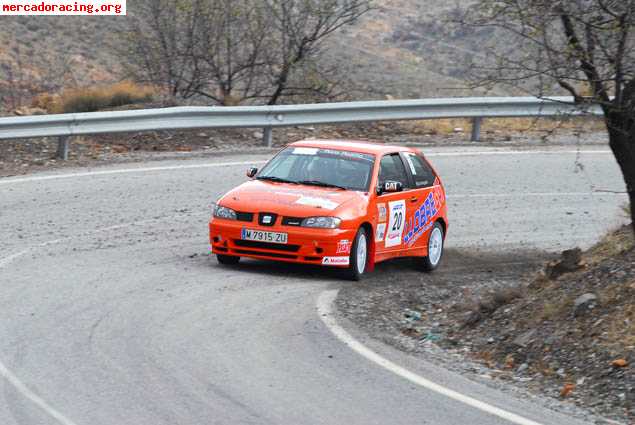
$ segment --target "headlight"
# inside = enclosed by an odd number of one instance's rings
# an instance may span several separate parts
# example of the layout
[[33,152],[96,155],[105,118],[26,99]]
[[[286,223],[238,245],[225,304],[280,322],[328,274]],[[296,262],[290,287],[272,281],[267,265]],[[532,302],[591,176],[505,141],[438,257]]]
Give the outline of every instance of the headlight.
[[303,220],[301,224],[302,227],[323,228],[334,229],[339,227],[341,223],[341,219],[334,217],[310,217]]
[[212,206],[213,210],[213,216],[216,218],[220,218],[230,220],[236,220],[237,216],[235,211],[229,208],[221,206],[217,204],[213,204]]

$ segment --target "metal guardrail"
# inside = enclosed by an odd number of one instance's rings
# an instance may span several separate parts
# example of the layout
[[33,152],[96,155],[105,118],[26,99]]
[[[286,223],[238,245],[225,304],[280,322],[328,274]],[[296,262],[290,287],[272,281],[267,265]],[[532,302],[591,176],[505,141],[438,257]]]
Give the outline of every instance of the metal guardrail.
[[545,99],[530,97],[486,97],[482,98],[455,98],[412,100],[351,102],[297,105],[228,107],[182,107],[124,111],[84,113],[0,118],[0,139],[44,137],[59,137],[58,154],[63,160],[68,157],[68,138],[79,135],[167,130],[215,128],[264,128],[264,144],[271,146],[272,128],[297,126],[377,121],[438,119],[445,118],[473,118],[472,141],[479,141],[482,119],[500,117],[549,117],[593,114],[601,115],[603,110],[597,105],[574,105],[572,97],[556,97]]

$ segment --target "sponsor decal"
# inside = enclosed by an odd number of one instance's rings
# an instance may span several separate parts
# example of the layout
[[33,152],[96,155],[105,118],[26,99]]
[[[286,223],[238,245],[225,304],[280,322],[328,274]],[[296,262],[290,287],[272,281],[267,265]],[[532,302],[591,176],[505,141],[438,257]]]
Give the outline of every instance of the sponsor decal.
[[401,246],[406,217],[406,205],[404,200],[391,202],[388,205],[389,214],[387,232],[385,240],[385,247]]
[[381,242],[384,240],[386,233],[386,223],[380,223],[382,224],[378,224],[376,234],[376,242]]
[[390,181],[385,183],[385,187],[386,191],[391,192],[397,192],[399,188],[399,182],[394,181]]
[[349,265],[349,261],[350,261],[348,256],[343,256],[339,257],[324,257],[322,263],[324,265]]
[[336,254],[349,254],[351,249],[352,243],[348,240],[341,240],[338,242]]
[[441,208],[445,203],[446,201],[444,192],[439,184],[438,177],[435,181],[435,186],[433,189],[432,193],[434,197],[434,199],[436,203],[437,209],[441,209]]
[[319,198],[313,197],[303,196],[294,202],[297,204],[316,207],[331,210],[333,210],[339,206],[339,204],[328,199],[324,198]]
[[293,154],[300,155],[316,155],[318,151],[318,148],[300,147],[298,147],[293,150]]
[[386,203],[381,203],[379,204],[377,204],[378,212],[378,221],[381,222],[385,222],[387,217]]
[[404,242],[410,246],[416,242],[425,232],[431,228],[434,222],[434,218],[438,213],[439,205],[434,192],[431,192],[423,203],[414,213],[407,223],[407,230],[404,237]]
[[361,160],[370,162],[374,162],[374,156],[372,155],[361,153],[346,151],[337,150],[329,149],[319,149],[318,154],[322,155],[339,157],[348,159],[357,160]]

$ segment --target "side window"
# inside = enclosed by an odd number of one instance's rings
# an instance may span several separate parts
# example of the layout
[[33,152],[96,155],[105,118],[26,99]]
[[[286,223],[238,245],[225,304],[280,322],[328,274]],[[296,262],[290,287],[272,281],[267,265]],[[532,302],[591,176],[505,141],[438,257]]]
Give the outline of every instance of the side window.
[[415,185],[418,188],[422,188],[429,187],[433,185],[435,180],[435,176],[433,171],[427,163],[420,157],[412,153],[405,153],[406,159],[409,166],[414,179]]
[[399,154],[391,154],[383,156],[380,163],[379,178],[379,185],[383,186],[386,181],[392,181],[401,182],[404,188],[409,190],[410,186],[406,170]]

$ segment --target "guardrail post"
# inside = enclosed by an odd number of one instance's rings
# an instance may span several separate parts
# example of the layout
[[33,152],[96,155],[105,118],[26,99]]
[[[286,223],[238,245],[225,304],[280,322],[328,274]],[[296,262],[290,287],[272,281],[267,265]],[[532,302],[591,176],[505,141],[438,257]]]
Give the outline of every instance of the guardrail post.
[[481,133],[481,127],[483,119],[482,117],[476,117],[472,119],[471,141],[476,142],[480,141]]
[[272,128],[270,127],[265,127],[263,130],[263,145],[267,146],[268,147],[272,147],[273,142],[272,137]]
[[69,150],[69,137],[67,136],[59,136],[58,139],[57,158],[61,160],[68,160]]

